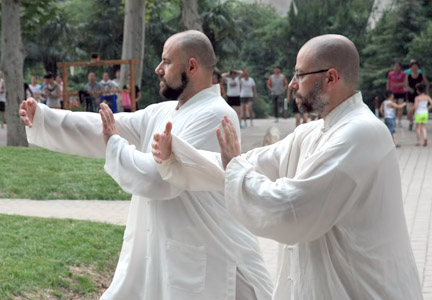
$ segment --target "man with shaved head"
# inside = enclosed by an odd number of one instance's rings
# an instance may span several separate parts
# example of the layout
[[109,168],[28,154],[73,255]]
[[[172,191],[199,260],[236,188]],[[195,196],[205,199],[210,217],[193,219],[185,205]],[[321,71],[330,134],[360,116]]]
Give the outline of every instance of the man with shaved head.
[[171,124],[167,124],[163,133],[156,135],[153,152],[163,178],[179,187],[184,187],[192,191],[224,191],[228,210],[247,228],[257,235],[279,241],[283,249],[278,271],[278,280],[273,299],[422,299],[421,287],[407,231],[402,200],[399,168],[394,143],[384,124],[380,122],[363,102],[361,93],[356,90],[359,68],[359,55],[353,43],[342,35],[323,35],[311,39],[299,51],[293,77],[289,85],[302,112],[313,112],[322,115],[323,119],[298,126],[294,132],[278,143],[253,150],[241,155],[236,130],[227,116],[222,121],[224,136],[217,132],[222,154],[198,151],[171,133]]
[[160,94],[169,101],[155,104],[134,113],[121,113],[113,115],[108,106],[102,103],[100,114],[63,112],[58,113],[36,103],[31,99],[23,102],[20,112],[21,118],[28,127],[27,131],[29,142],[54,150],[82,155],[106,158],[105,169],[125,191],[133,195],[118,264],[112,283],[101,299],[124,300],[266,300],[271,299],[272,283],[262,259],[256,238],[230,215],[226,209],[224,195],[220,192],[191,192],[180,189],[161,179],[151,152],[153,135],[163,130],[167,121],[171,121],[176,128],[172,131],[198,149],[218,151],[218,140],[214,133],[220,125],[220,120],[225,114],[234,120],[234,129],[240,131],[236,115],[220,95],[219,85],[212,85],[212,76],[216,61],[212,45],[205,35],[196,31],[187,31],[171,36],[163,47],[162,60],[155,70],[160,79]]

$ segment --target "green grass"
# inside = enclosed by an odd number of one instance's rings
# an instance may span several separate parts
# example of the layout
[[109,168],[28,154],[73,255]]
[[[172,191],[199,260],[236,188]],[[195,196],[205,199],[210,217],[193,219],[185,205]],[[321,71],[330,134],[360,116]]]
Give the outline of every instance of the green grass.
[[130,195],[126,194],[110,176],[104,172],[103,166],[104,164],[104,159],[95,159],[63,154],[42,149],[36,148],[12,147],[0,147],[0,192],[0,198],[45,199],[80,199],[85,200],[89,199],[100,200],[126,200],[130,199]]
[[121,246],[124,227],[113,225],[83,221],[46,219],[29,217],[0,215],[0,299],[4,300],[13,299],[98,299],[102,291],[108,287],[114,272]]

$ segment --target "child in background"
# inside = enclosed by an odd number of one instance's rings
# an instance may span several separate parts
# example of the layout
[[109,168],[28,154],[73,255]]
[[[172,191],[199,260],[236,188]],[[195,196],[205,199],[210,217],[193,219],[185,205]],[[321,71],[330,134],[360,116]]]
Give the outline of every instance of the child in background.
[[416,129],[417,138],[417,142],[416,146],[420,146],[421,133],[423,133],[423,146],[427,146],[427,135],[426,126],[428,119],[428,112],[432,105],[432,100],[430,96],[425,93],[426,88],[425,84],[422,82],[416,85],[416,89],[418,94],[415,98],[414,106],[415,112],[415,120],[417,128]]
[[387,127],[388,127],[393,139],[394,143],[396,147],[400,147],[397,143],[394,126],[395,128],[395,120],[396,116],[395,111],[396,109],[400,109],[407,105],[405,104],[407,103],[397,104],[394,101],[394,95],[392,91],[388,89],[385,93],[385,99],[381,105],[380,110],[381,113],[384,117],[384,121]]

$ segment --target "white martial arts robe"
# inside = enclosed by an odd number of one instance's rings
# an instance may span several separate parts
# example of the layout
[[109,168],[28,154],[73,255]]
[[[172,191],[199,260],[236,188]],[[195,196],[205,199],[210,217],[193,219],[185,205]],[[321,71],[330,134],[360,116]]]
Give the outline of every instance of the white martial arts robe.
[[[215,132],[220,125],[220,121],[225,114],[235,121],[238,117],[220,96],[220,89],[217,85],[197,93],[176,111],[177,101],[162,102],[135,113],[115,114],[116,122],[122,137],[115,135],[110,138],[106,150],[106,170],[120,185],[125,191],[133,194],[121,253],[112,284],[101,299],[126,300],[235,300],[236,280],[241,279],[254,289],[258,300],[271,299],[272,283],[263,262],[256,238],[233,218],[226,209],[223,192],[188,192],[177,188],[161,179],[151,152],[151,144],[154,134],[163,131],[168,120],[173,122],[173,132],[198,148],[215,151],[219,148]],[[38,105],[32,129],[27,130],[29,142],[52,150],[88,156],[105,157],[105,147],[102,136],[102,124],[99,114],[89,113],[72,113],[68,111],[52,110],[42,105]]]
[[[273,239],[286,245],[283,262],[279,269],[278,280],[273,298],[278,300],[287,299],[301,300],[312,299],[380,299],[404,300],[422,299],[421,288],[406,226],[401,193],[399,168],[395,147],[386,127],[377,119],[363,102],[360,93],[356,93],[329,113],[326,118],[300,126],[289,136],[274,145],[255,149],[232,160],[224,173],[220,166],[220,155],[203,151],[197,151],[177,137],[173,138],[173,156],[159,167],[162,177],[175,184],[193,190],[225,190],[226,204],[231,213],[256,235]],[[293,245],[291,255],[287,249],[288,245]],[[212,170],[210,175],[205,170]]]

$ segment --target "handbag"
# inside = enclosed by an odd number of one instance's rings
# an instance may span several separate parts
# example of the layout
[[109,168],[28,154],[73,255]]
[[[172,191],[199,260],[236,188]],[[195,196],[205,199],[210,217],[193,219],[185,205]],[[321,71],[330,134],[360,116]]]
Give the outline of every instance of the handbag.
[[123,92],[122,91],[121,96],[122,107],[126,109],[131,109],[131,98],[129,93]]

